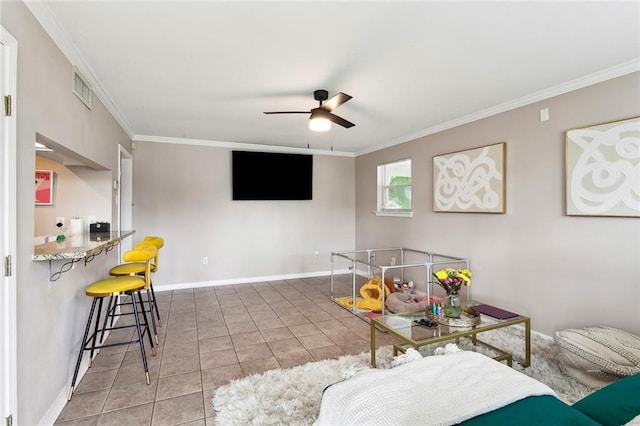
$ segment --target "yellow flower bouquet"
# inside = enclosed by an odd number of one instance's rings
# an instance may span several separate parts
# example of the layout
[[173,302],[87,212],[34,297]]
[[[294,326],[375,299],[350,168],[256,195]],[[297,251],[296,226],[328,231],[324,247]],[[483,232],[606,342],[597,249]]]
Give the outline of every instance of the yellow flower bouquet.
[[436,279],[437,284],[443,288],[447,294],[458,294],[463,285],[468,286],[471,284],[471,272],[467,269],[462,269],[446,268],[438,271],[433,274]]

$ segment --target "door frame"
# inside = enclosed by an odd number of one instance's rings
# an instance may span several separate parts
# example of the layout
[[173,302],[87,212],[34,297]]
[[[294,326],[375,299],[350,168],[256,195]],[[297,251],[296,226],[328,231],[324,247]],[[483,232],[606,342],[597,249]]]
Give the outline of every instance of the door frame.
[[[118,208],[118,231],[133,230],[133,156],[125,147],[120,144],[118,146],[118,154],[119,158],[118,165],[118,177],[116,185],[117,193],[116,200]],[[119,245],[119,259],[121,259],[123,253],[132,248],[132,238],[125,238]]]
[[[11,275],[6,276],[5,271],[0,275],[0,342],[0,374],[3,378],[0,382],[0,415],[5,419],[11,416],[12,423],[17,425],[17,327],[17,266],[17,216],[16,212],[17,200],[17,123],[17,58],[18,42],[4,27],[0,26],[0,54],[4,57],[1,63],[3,79],[0,83],[0,90],[3,101],[2,111],[0,115],[0,165],[2,169],[2,180],[7,183],[0,188],[0,236],[0,257],[4,265],[6,257],[10,256]],[[11,116],[5,116],[4,95],[11,95]]]

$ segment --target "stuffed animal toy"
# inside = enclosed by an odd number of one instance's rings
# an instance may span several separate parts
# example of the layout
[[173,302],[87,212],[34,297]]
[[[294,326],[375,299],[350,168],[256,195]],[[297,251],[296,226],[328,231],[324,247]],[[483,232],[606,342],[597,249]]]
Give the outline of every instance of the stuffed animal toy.
[[384,288],[386,298],[390,293],[388,286],[382,286],[382,281],[380,277],[374,276],[359,289],[363,300],[356,301],[356,307],[363,309],[376,310],[381,310],[382,306],[382,289]]
[[[360,292],[361,298],[355,299],[355,308],[370,311],[382,311],[382,288],[384,288],[385,298],[393,292],[393,281],[385,277],[385,286],[382,286],[382,279],[378,276],[374,276],[360,288]],[[353,308],[353,297],[343,297],[341,298],[335,298],[335,301],[348,308]]]

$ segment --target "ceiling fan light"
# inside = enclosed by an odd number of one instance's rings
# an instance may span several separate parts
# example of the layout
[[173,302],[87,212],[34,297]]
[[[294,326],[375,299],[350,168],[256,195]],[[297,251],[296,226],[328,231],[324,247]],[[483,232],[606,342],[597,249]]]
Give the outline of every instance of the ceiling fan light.
[[320,131],[318,132],[326,131],[330,130],[331,126],[331,121],[325,118],[321,117],[314,117],[312,116],[309,121],[309,129],[315,131]]

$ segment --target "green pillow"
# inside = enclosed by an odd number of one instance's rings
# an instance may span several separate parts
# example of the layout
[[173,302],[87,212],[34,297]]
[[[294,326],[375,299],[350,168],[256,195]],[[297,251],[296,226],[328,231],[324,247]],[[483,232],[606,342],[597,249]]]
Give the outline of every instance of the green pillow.
[[538,425],[542,426],[557,425],[586,426],[599,426],[598,423],[586,415],[572,408],[555,397],[548,395],[541,396],[531,396],[512,403],[501,408],[475,417],[461,423],[461,426],[491,426]]
[[640,414],[640,373],[620,379],[610,384],[574,403],[573,407],[605,426],[609,425],[614,426],[624,425]]

